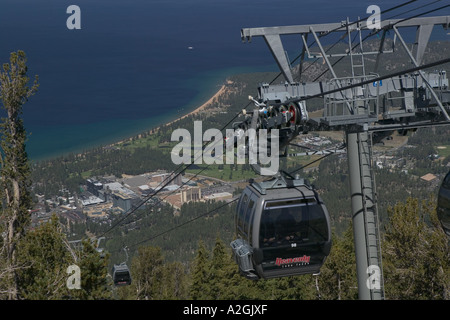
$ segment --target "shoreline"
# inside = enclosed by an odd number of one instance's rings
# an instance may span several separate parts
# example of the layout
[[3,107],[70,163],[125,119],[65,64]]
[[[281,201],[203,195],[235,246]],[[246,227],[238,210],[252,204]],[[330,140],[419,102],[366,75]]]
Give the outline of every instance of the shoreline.
[[42,162],[51,161],[57,158],[62,157],[73,155],[77,157],[81,157],[86,154],[97,148],[108,148],[117,147],[123,144],[135,139],[139,139],[145,134],[153,134],[159,130],[164,126],[168,126],[173,124],[180,120],[193,115],[203,112],[215,102],[219,98],[223,95],[229,93],[230,89],[229,86],[234,82],[228,79],[225,79],[219,89],[206,101],[194,109],[179,117],[175,119],[171,120],[167,119],[158,124],[146,128],[141,131],[131,135],[112,141],[92,146],[81,151],[71,151],[56,155],[47,157],[40,159],[35,159],[29,158],[29,161],[37,163]]
[[[147,132],[151,134],[155,131],[160,130],[164,126],[168,126],[177,122],[178,121],[195,114],[202,112],[206,109],[216,100],[221,96],[227,92],[227,86],[234,83],[232,81],[227,79],[221,86],[219,90],[205,102],[191,111],[173,120],[159,124],[152,128],[147,129],[133,136],[128,137],[112,143],[104,145],[103,147],[112,147],[117,146],[133,139],[137,136],[138,137],[143,133],[147,133]],[[86,152],[77,153],[78,156],[82,156],[81,155]],[[89,153],[89,150],[85,151]]]
[[43,162],[52,161],[58,158],[73,155],[76,157],[84,157],[82,156],[89,153],[93,150],[97,148],[110,148],[119,146],[134,139],[140,139],[143,134],[153,134],[159,130],[164,126],[172,125],[178,121],[185,118],[205,111],[209,107],[220,97],[228,92],[229,92],[229,85],[233,84],[233,81],[226,79],[222,83],[218,91],[215,92],[208,100],[204,102],[199,106],[183,115],[175,119],[171,120],[164,120],[160,123],[146,128],[141,131],[131,135],[112,141],[91,146],[87,148],[82,151],[70,151],[55,155],[46,157],[39,159],[27,158],[31,162],[38,163]]
[[193,115],[197,114],[203,111],[222,95],[227,92],[227,85],[234,83],[230,80],[226,80],[225,82],[217,92],[205,102],[201,105],[195,109],[184,115],[176,119],[164,124],[159,125],[156,129],[158,129],[162,126],[167,126],[177,122],[178,121],[187,117]]

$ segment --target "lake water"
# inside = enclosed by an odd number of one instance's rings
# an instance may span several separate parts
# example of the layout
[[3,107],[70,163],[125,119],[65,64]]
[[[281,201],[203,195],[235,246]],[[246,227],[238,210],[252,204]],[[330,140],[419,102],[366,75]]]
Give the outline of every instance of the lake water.
[[[256,37],[252,43],[243,44],[240,38],[240,28],[251,27],[337,22],[349,17],[351,21],[366,16],[366,8],[371,4],[377,4],[383,10],[404,2],[343,0],[339,1],[259,0],[122,0],[0,0],[0,62],[7,62],[11,51],[24,50],[28,56],[29,76],[39,75],[40,89],[24,107],[24,122],[30,136],[27,146],[30,159],[37,160],[83,150],[131,136],[178,117],[206,101],[219,87],[229,75],[243,72],[266,71],[278,71],[273,59],[263,40]],[[70,15],[65,11],[73,3],[81,8],[81,30],[69,30],[65,24]]]

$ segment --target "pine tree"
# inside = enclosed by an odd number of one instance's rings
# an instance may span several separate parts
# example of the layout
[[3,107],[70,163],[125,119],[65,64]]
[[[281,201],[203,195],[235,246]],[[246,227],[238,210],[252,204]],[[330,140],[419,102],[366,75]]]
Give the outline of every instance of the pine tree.
[[163,277],[164,261],[160,248],[148,246],[149,247],[139,247],[137,256],[132,260],[131,267],[131,273],[133,281],[131,286],[134,290],[132,291],[137,293],[135,299],[144,300],[153,300],[160,299],[163,291],[164,281]]
[[164,284],[162,287],[162,293],[159,299],[168,300],[176,300],[183,299],[183,300],[188,298],[188,289],[187,278],[184,266],[179,262],[175,262],[171,263],[166,263],[164,267],[163,276],[163,280]]
[[442,230],[438,227],[435,209],[432,201],[424,202],[420,205],[417,198],[408,198],[405,203],[399,203],[389,210],[390,223],[383,244],[383,261],[386,298],[391,299],[448,299],[450,287],[449,278],[449,253],[448,242]]
[[0,188],[2,203],[0,234],[4,235],[1,251],[0,274],[1,283],[0,294],[5,293],[9,299],[17,299],[19,290],[18,286],[17,271],[18,270],[16,248],[30,222],[28,211],[32,204],[29,190],[30,186],[30,170],[25,149],[26,133],[21,116],[23,105],[38,88],[37,77],[30,88],[27,75],[26,54],[22,51],[10,53],[10,63],[5,63],[0,71],[0,99],[8,117],[3,118],[0,126],[2,139],[1,144],[0,168],[1,184]]
[[217,236],[213,251],[211,263],[211,267],[209,273],[210,285],[210,289],[211,299],[217,300],[223,298],[227,285],[227,281],[224,267],[226,262],[226,251],[225,246],[222,240]]
[[112,282],[108,275],[107,269],[109,254],[107,254],[103,257],[99,254],[94,245],[89,239],[83,240],[81,249],[77,254],[77,259],[75,262],[77,266],[79,266],[81,273],[81,288],[78,290],[71,290],[70,295],[72,299],[91,300],[108,299],[113,298],[110,289]]
[[197,300],[206,300],[210,299],[210,267],[209,254],[202,241],[200,241],[198,248],[197,254],[194,260],[193,267],[191,274],[192,282],[190,290],[190,294],[192,299]]
[[318,287],[317,294],[319,299],[332,300],[340,300],[357,299],[358,292],[357,288],[356,269],[356,262],[355,258],[352,225],[350,225],[341,237],[337,237],[333,232],[333,244],[330,253],[321,269],[320,275],[317,277]]
[[61,229],[57,218],[54,214],[50,221],[41,225],[33,231],[28,232],[24,238],[20,241],[18,248],[18,262],[21,266],[17,273],[18,283],[20,289],[18,293],[21,298],[33,300],[44,300],[63,299],[70,296],[66,283],[68,277],[67,268],[75,263],[74,257],[70,253],[68,249],[68,243],[64,234]]

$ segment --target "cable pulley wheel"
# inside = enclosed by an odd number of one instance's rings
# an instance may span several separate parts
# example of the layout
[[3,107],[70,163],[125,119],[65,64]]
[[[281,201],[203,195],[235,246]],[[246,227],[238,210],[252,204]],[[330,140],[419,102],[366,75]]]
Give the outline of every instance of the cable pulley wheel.
[[292,124],[290,125],[294,125],[299,124],[300,120],[300,111],[298,107],[295,103],[290,103],[288,109],[291,114],[291,119],[288,121]]

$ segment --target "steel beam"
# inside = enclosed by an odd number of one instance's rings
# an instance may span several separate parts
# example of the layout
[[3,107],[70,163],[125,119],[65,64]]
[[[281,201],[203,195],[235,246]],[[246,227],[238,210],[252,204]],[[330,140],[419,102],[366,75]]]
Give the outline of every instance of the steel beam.
[[[251,41],[252,37],[260,36],[273,35],[305,34],[310,33],[311,26],[317,33],[326,34],[333,32],[340,32],[355,31],[358,27],[354,21],[347,26],[346,20],[339,23],[316,24],[310,25],[304,25],[282,26],[268,27],[246,28],[241,29],[241,37],[243,41]],[[435,17],[423,17],[408,19],[398,19],[381,21],[381,29],[388,30],[393,28],[393,26],[400,27],[407,27],[425,25],[441,25],[445,28],[450,27],[450,16],[439,16]],[[367,27],[367,21],[361,21],[359,27],[364,30],[372,30]]]

